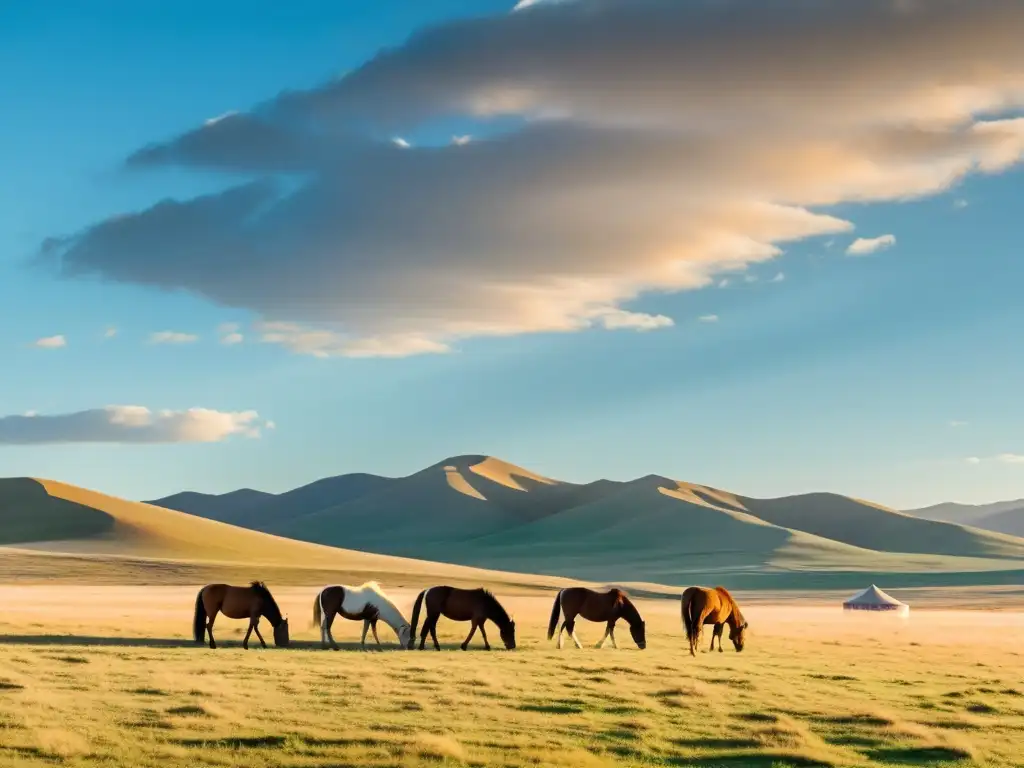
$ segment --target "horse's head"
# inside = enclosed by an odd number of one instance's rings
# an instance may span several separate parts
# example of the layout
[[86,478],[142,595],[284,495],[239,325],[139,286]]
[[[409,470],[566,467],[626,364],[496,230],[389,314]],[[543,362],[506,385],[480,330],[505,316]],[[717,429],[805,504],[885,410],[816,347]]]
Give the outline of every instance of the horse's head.
[[730,638],[737,652],[741,652],[743,650],[745,641],[745,634],[748,624],[745,620],[743,623],[736,626],[730,625]]
[[400,645],[404,649],[412,648],[413,640],[411,625],[404,623],[398,627],[396,632]]
[[646,637],[645,622],[641,620],[630,625],[630,632],[632,637],[638,648],[642,650],[646,648]]
[[281,647],[288,647],[290,640],[288,622],[288,618],[283,618],[273,629],[274,641],[276,646]]
[[515,621],[510,620],[507,626],[500,631],[501,638],[505,645],[506,649],[510,650],[514,650],[516,646],[515,631]]

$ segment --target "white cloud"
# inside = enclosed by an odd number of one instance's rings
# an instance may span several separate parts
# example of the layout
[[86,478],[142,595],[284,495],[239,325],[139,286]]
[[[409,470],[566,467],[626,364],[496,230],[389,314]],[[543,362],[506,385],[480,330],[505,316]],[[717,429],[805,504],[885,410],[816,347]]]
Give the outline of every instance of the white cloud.
[[598,322],[605,328],[610,330],[629,329],[640,331],[646,331],[674,326],[674,321],[669,317],[661,314],[657,315],[627,311],[619,309],[612,309],[601,313],[597,316]]
[[962,427],[968,425],[968,421],[956,420],[952,420],[948,422],[949,427],[956,428]]
[[728,278],[724,278],[719,281],[718,286],[720,288],[725,288],[729,286],[731,282]]
[[953,207],[958,210],[962,210],[969,207],[969,202],[965,199],[958,199],[953,202]]
[[986,458],[974,457],[968,457],[965,461],[970,464],[977,464],[988,463],[1010,465],[1024,465],[1024,455],[1011,453],[1003,453]]
[[459,146],[463,146],[469,143],[473,138],[469,135],[456,135],[452,137],[452,144]]
[[394,137],[392,140],[395,145],[401,148],[406,149],[411,148],[411,144],[405,139],[401,137]]
[[43,415],[32,412],[23,416],[16,415],[0,417],[0,444],[21,445],[69,443],[206,443],[222,441],[233,435],[259,438],[259,416],[256,411],[224,412],[202,408],[175,411],[171,410],[152,411],[143,406],[115,405],[65,414]]
[[1000,463],[1017,465],[1024,464],[1024,455],[1009,453],[1003,453],[995,457],[995,460]]
[[758,276],[752,273],[747,273],[743,276],[744,282],[749,283],[753,283],[758,281]]
[[268,430],[272,430],[276,429],[276,423],[271,420],[267,420],[264,424],[264,428]]
[[196,342],[198,339],[198,335],[171,331],[153,332],[149,338],[150,343],[155,344],[184,344]]
[[236,322],[226,322],[220,324],[217,329],[218,334],[228,334],[239,331],[242,325]]
[[221,337],[221,343],[228,346],[240,344],[244,341],[244,335],[238,332],[231,332]]
[[775,283],[779,283],[785,281],[785,274],[782,272],[778,272],[769,282]]
[[707,314],[699,317],[697,321],[704,323],[717,323],[719,320],[719,316],[716,314]]
[[117,327],[108,327],[104,333],[104,338],[108,339],[113,338],[117,335],[118,331]]
[[848,248],[846,254],[854,256],[868,255],[893,247],[896,243],[895,235],[887,234],[874,238],[860,238],[854,241]]
[[[896,202],[944,193],[969,174],[1002,172],[1024,156],[1024,119],[991,119],[1024,110],[1024,2],[937,0],[907,5],[893,0],[732,0],[728,2],[590,1],[530,3],[530,8],[433,25],[318,88],[291,91],[163,143],[146,146],[127,159],[130,168],[181,167],[254,179],[219,192],[112,217],[70,237],[48,239],[39,255],[68,278],[95,277],[187,292],[291,329],[269,333],[281,343],[316,355],[442,353],[462,338],[609,327],[598,319],[650,292],[675,292],[715,285],[721,276],[776,259],[783,243],[852,233],[855,224],[824,211],[861,210],[852,204]],[[463,146],[399,147],[390,140],[447,121],[458,126],[508,116],[509,130]]]
[[36,340],[32,345],[38,348],[51,349],[62,348],[67,346],[67,341],[64,335],[53,335],[55,336],[44,337]]

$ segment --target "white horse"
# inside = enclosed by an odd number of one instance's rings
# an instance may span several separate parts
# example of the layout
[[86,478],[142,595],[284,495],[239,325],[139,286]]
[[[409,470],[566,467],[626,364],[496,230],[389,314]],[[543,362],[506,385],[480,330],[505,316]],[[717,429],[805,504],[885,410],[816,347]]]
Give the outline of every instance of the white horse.
[[376,629],[377,619],[383,619],[394,631],[402,647],[407,648],[411,640],[412,633],[410,624],[376,582],[372,581],[359,586],[337,585],[327,586],[319,592],[314,603],[313,621],[320,627],[322,648],[327,648],[328,642],[335,651],[339,648],[331,633],[331,627],[336,614],[351,620],[364,621],[361,644],[365,647],[367,633],[371,628],[378,647],[382,647]]

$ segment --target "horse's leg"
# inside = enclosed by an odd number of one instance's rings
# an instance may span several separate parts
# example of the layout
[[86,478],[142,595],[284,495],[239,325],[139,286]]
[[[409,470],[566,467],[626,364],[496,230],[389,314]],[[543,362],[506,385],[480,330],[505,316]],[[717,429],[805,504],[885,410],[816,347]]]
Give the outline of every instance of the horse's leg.
[[563,621],[560,628],[558,633],[557,644],[557,648],[560,650],[562,647],[563,635],[566,630],[566,623],[567,622]]
[[614,635],[615,627],[615,620],[613,619],[609,624],[609,634],[612,644],[613,648],[618,649],[617,643]]
[[573,618],[567,620],[566,624],[571,638],[578,649],[582,649],[582,645],[575,632],[575,615]]
[[601,640],[597,643],[595,647],[599,649],[603,647],[609,636],[611,632],[612,625],[610,621],[606,624],[606,631],[604,635]]
[[340,650],[332,634],[333,623],[337,616],[337,614],[332,612],[328,612],[324,620],[324,630],[326,637],[326,642],[324,647],[326,647],[326,643],[329,643],[334,652]]
[[471,624],[471,628],[469,634],[465,640],[460,646],[463,651],[467,650],[468,645],[475,633],[477,629],[477,624],[475,620]]
[[481,635],[484,641],[485,649],[487,651],[491,650],[486,634],[484,625],[481,621],[480,628]]
[[248,628],[243,640],[243,649],[248,650],[248,641],[253,630],[254,622],[251,617]]
[[436,633],[436,626],[440,616],[438,615],[432,620],[430,627],[430,632],[433,643],[436,650],[439,651],[441,650],[439,642]]
[[366,637],[369,630],[370,625],[370,621],[368,619],[364,619],[361,640],[361,646],[365,651]]
[[422,626],[419,650],[423,650],[425,646],[426,639],[430,631],[430,619],[429,615],[425,617],[423,626]]
[[714,628],[710,650],[714,650],[715,640],[717,637],[719,652],[723,652],[722,645],[722,635],[723,637],[724,624],[720,623],[716,623]]
[[210,612],[207,625],[207,630],[209,634],[210,641],[209,646],[211,649],[215,649],[216,645],[213,634],[213,628],[214,622],[218,611]]
[[382,649],[382,645],[379,639],[376,628],[377,624],[376,619],[370,623],[371,630],[377,645],[378,649]]
[[259,615],[254,620],[252,625],[255,632],[263,648],[266,648],[267,646],[259,630],[258,624],[259,622]]

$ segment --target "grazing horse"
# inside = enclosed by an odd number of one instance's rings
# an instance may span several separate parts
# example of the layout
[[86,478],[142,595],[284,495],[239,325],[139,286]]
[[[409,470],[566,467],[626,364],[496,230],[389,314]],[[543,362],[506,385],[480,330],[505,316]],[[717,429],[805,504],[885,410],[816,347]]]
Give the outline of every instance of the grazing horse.
[[554,635],[561,614],[565,617],[558,634],[557,648],[562,648],[562,634],[567,631],[577,648],[583,648],[575,632],[575,621],[577,616],[596,622],[607,622],[606,633],[596,647],[601,648],[610,636],[614,648],[618,648],[614,635],[615,623],[621,618],[628,622],[633,640],[642,651],[646,647],[645,624],[635,606],[624,592],[614,588],[603,594],[583,587],[573,587],[561,590],[555,598],[549,623],[547,636],[549,641]]
[[482,636],[486,650],[491,650],[484,627],[485,621],[490,620],[499,628],[500,637],[508,650],[516,649],[515,623],[494,596],[486,589],[464,589],[448,586],[436,586],[423,590],[417,597],[413,608],[410,651],[414,646],[421,606],[426,612],[418,649],[423,650],[429,632],[436,650],[441,650],[436,633],[437,622],[441,615],[455,621],[471,621],[472,625],[468,636],[461,646],[462,650],[466,650],[478,627]]
[[367,631],[371,628],[377,647],[381,647],[376,627],[378,619],[383,619],[394,631],[403,649],[408,647],[412,639],[411,627],[394,603],[386,596],[377,583],[371,581],[360,586],[334,585],[322,588],[314,602],[313,623],[320,626],[322,647],[327,648],[328,642],[335,651],[339,648],[331,633],[331,627],[336,614],[353,621],[363,621],[361,644],[365,648]]
[[713,589],[691,586],[684,591],[681,598],[681,613],[692,657],[699,645],[704,624],[713,624],[714,628],[710,650],[714,649],[715,638],[718,639],[719,652],[723,651],[721,642],[724,624],[728,624],[730,629],[730,638],[737,652],[743,651],[745,632],[748,626],[737,603],[727,590],[720,586]]
[[288,620],[283,617],[275,600],[268,589],[262,582],[254,581],[247,587],[239,587],[222,584],[210,584],[200,589],[196,599],[193,625],[195,642],[203,643],[205,633],[209,631],[209,648],[216,648],[213,632],[213,627],[218,611],[231,619],[249,619],[249,626],[243,641],[243,648],[248,649],[248,642],[251,632],[255,632],[263,647],[267,647],[258,627],[259,618],[264,615],[273,626],[273,637],[276,647],[286,647],[289,643]]

